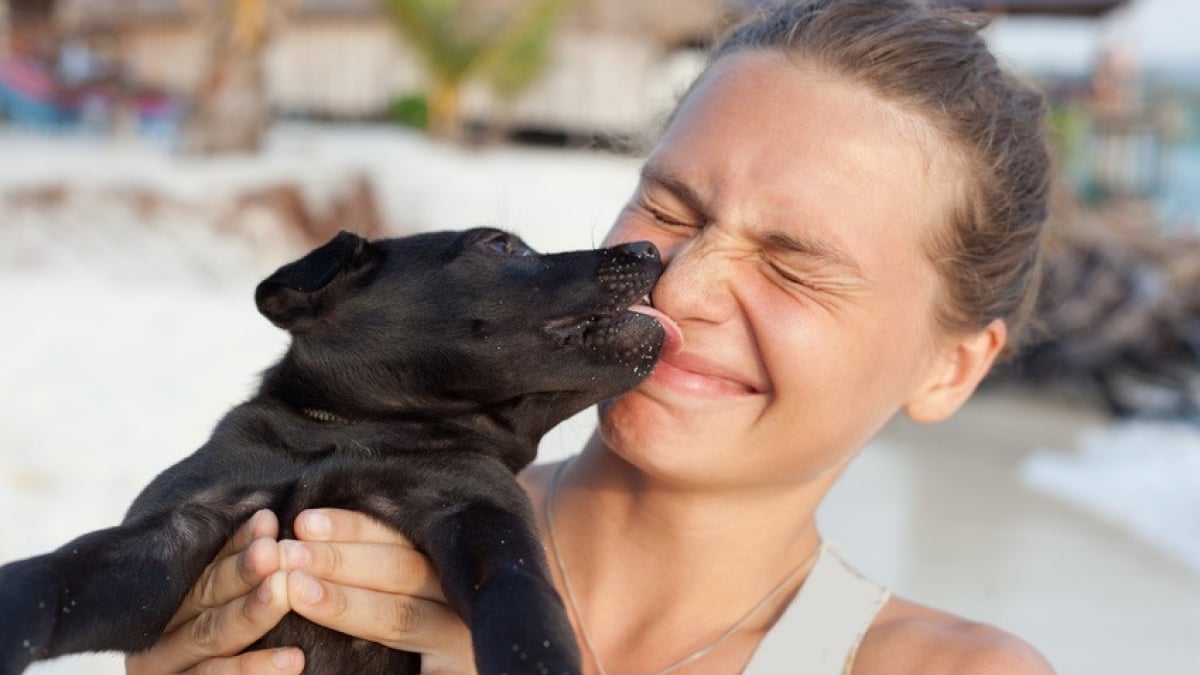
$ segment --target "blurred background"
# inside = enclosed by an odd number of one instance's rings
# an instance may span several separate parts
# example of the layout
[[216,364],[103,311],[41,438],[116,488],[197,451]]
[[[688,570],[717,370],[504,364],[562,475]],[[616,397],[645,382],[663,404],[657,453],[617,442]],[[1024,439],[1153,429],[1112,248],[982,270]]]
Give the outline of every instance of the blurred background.
[[[202,443],[221,413],[251,393],[258,373],[284,350],[286,337],[257,315],[251,297],[257,280],[342,228],[379,236],[488,224],[514,229],[543,251],[588,247],[598,243],[636,183],[638,159],[721,29],[755,7],[740,0],[0,0],[0,306],[3,310],[0,425],[0,562],[44,552],[87,530],[114,524],[143,484]],[[955,419],[929,428],[898,420],[864,451],[821,511],[824,529],[864,571],[903,595],[1003,627],[1035,643],[1063,674],[1200,674],[1200,379],[1200,4],[1192,0],[963,0],[967,7],[997,15],[986,36],[1005,63],[1047,91],[1059,172],[1038,328],[1028,351],[998,371]],[[573,455],[593,426],[591,411],[563,424],[544,439],[541,461]],[[119,673],[119,658],[92,655],[37,666],[35,673]]]

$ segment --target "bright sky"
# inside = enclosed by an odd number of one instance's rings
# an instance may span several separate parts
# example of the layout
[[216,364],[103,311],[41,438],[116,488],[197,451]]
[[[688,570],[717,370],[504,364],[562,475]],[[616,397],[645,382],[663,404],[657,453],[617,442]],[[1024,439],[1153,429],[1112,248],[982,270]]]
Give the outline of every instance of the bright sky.
[[999,19],[990,30],[991,45],[1009,62],[1022,69],[1035,70],[1047,69],[1081,71],[1087,69],[1100,49],[1111,44],[1132,48],[1146,67],[1177,67],[1190,65],[1200,69],[1200,0],[1131,0],[1130,5],[1099,20],[1063,19]]

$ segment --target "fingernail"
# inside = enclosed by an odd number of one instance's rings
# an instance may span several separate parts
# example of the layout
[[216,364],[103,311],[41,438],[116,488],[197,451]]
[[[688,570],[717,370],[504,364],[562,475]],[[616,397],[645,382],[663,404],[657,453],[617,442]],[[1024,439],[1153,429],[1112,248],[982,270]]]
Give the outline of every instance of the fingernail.
[[270,604],[277,597],[286,597],[288,594],[288,576],[287,572],[277,572],[269,577],[263,580],[263,583],[258,585],[258,590],[254,593],[263,604]]
[[318,539],[328,537],[332,530],[332,524],[330,518],[325,514],[318,511],[310,511],[303,514],[305,528],[304,528],[310,538],[314,538]]
[[257,532],[262,525],[264,520],[267,516],[267,511],[266,509],[255,512],[250,521],[252,531]]
[[272,655],[271,659],[274,665],[281,670],[286,670],[291,668],[295,661],[295,654],[290,650],[278,650]]
[[282,545],[285,561],[289,569],[300,569],[305,567],[309,564],[311,557],[307,548],[299,542],[293,541],[284,541]]
[[302,589],[301,590],[301,598],[304,603],[309,604],[314,604],[320,600],[323,594],[323,589],[320,583],[315,579],[304,574],[301,578]]

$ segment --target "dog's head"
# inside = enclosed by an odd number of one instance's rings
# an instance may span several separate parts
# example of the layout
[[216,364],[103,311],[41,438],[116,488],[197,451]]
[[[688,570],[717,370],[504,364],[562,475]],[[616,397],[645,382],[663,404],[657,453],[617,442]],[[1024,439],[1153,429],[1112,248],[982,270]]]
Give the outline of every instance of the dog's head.
[[345,231],[299,260],[285,266],[260,284],[255,295],[259,310],[275,324],[292,332],[293,345],[282,365],[296,389],[290,397],[314,397],[295,403],[336,409],[350,417],[425,414],[432,416],[510,410],[519,417],[523,407],[536,407],[542,421],[520,420],[537,436],[576,411],[630,389],[651,372],[668,335],[679,336],[668,320],[641,304],[663,269],[657,250],[649,242],[549,255],[539,254],[514,235],[490,228],[370,241]]

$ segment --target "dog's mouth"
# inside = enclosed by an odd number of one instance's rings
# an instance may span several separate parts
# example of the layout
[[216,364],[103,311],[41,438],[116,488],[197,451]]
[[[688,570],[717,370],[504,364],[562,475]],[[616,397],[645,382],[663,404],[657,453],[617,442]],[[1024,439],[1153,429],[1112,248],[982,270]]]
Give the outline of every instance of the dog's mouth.
[[670,317],[661,311],[653,307],[648,294],[638,302],[632,305],[625,312],[631,314],[639,314],[650,317],[660,325],[664,333],[662,352],[665,355],[671,355],[683,350],[684,338],[680,326]]
[[648,294],[627,306],[600,310],[587,315],[556,319],[547,324],[545,331],[562,346],[576,346],[596,348],[617,347],[630,347],[630,339],[643,336],[648,332],[662,332],[662,353],[674,353],[682,349],[683,341],[682,333],[677,323],[664,313],[652,307]]

